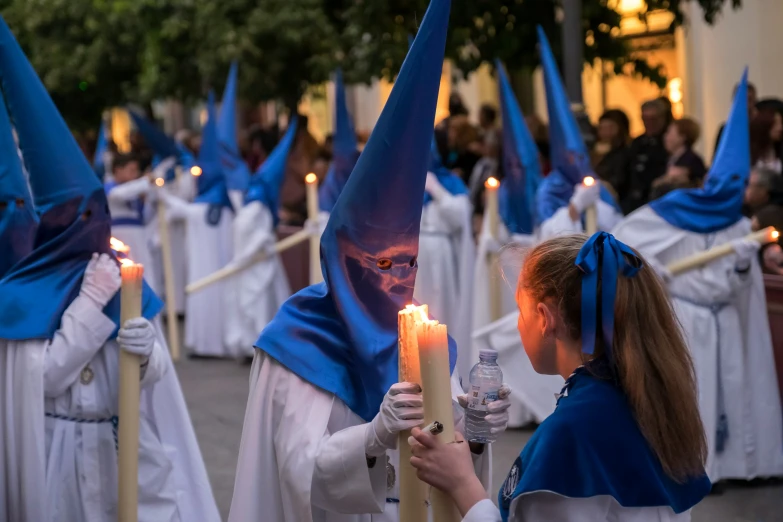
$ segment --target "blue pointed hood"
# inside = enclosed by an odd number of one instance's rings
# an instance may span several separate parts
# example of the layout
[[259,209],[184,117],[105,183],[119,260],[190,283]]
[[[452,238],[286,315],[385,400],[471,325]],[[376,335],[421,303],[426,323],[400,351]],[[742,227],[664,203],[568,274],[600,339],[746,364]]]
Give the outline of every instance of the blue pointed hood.
[[335,74],[335,130],[333,142],[333,159],[326,177],[319,187],[319,204],[322,211],[331,212],[356,163],[359,154],[355,131],[347,107],[342,71],[338,69]]
[[745,190],[751,170],[749,128],[747,100],[747,81],[748,71],[746,67],[736,92],[730,114],[721,137],[720,143],[712,165],[702,188],[674,190],[661,198],[650,203],[650,207],[665,220],[673,226],[695,233],[713,233],[731,226],[742,218],[742,208]]
[[[560,208],[568,205],[575,185],[579,184],[587,176],[597,177],[592,168],[589,154],[567,96],[559,70],[547,38],[542,28],[537,26],[540,49],[540,57],[544,75],[549,121],[550,155],[553,170],[541,181],[536,198],[536,221],[538,225],[549,218]],[[609,192],[602,185],[601,190],[601,200],[619,210],[619,206]]]
[[12,133],[12,129],[2,94],[0,92],[0,253],[0,279],[4,276],[14,264],[32,251],[38,221]]
[[499,191],[499,212],[509,232],[513,234],[533,234],[535,220],[535,198],[542,175],[538,149],[528,128],[503,66],[500,62],[496,61],[498,77],[503,126],[502,131],[502,145],[504,178]]
[[[376,415],[385,393],[398,378],[397,323],[398,312],[412,302],[417,266],[418,240],[424,190],[450,9],[450,0],[432,0],[416,37],[373,132],[332,211],[321,241],[321,261],[325,282],[305,289],[291,297],[261,334],[257,346],[290,370],[317,387],[334,394],[362,419],[369,420]],[[456,351],[452,342],[452,367],[456,360]]]
[[[50,339],[59,326],[62,314],[79,292],[83,273],[94,252],[110,254],[110,218],[105,193],[101,184],[4,20],[0,18],[0,81],[10,115],[15,123],[21,149],[28,172],[35,206],[40,216],[33,251],[15,265],[0,281],[0,339]],[[151,318],[160,310],[161,302],[149,288],[145,286],[143,302],[144,317]],[[119,325],[119,293],[103,310]]]
[[278,214],[279,208],[279,196],[286,169],[288,156],[296,138],[298,123],[294,116],[289,125],[284,136],[250,179],[250,184],[245,199],[245,204],[254,201],[259,201],[269,209],[273,217],[275,227],[279,220]]
[[104,178],[105,174],[104,156],[108,150],[107,127],[105,122],[102,122],[99,131],[97,139],[96,147],[93,159],[93,168],[100,180]]
[[[141,115],[130,109],[127,110],[137,130],[142,136],[146,144],[154,153],[152,166],[154,167],[164,160],[171,157],[177,158],[175,163],[188,171],[195,163],[195,159],[189,150],[182,145],[178,144],[175,140],[163,132],[157,125]],[[175,177],[175,172],[172,168],[165,177],[166,181],[172,181]]]
[[246,192],[251,174],[249,168],[239,152],[237,136],[236,123],[237,86],[238,66],[235,60],[231,65],[224,91],[217,123],[217,133],[220,145],[220,160],[225,175],[227,179],[228,189]]
[[218,139],[214,97],[214,93],[210,91],[207,104],[208,114],[207,120],[202,133],[202,141],[197,160],[198,166],[202,169],[202,173],[197,179],[197,195],[194,200],[197,203],[207,203],[211,206],[208,219],[210,223],[215,224],[219,223],[219,214],[218,209],[223,207],[232,208],[227,189],[226,177],[223,172],[220,159],[220,147]]

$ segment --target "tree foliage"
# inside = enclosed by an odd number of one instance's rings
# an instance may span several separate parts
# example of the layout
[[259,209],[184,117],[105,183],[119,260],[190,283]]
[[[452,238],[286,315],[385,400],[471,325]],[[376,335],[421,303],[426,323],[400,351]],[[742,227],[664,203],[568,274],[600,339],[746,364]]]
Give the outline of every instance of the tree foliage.
[[[133,102],[145,103],[153,99],[170,97],[188,101],[202,99],[209,88],[221,89],[231,60],[240,60],[240,96],[249,102],[276,99],[293,108],[309,86],[324,82],[337,65],[342,67],[349,82],[367,82],[380,75],[393,79],[406,55],[408,35],[415,34],[430,0],[0,0],[0,11],[22,45],[64,116],[75,127],[94,127],[102,108]],[[446,54],[466,74],[499,57],[511,71],[534,67],[537,63],[535,25],[541,24],[550,36],[555,53],[560,54],[559,12],[562,0],[453,0]],[[628,42],[617,38],[621,16],[604,0],[583,0],[583,24],[586,41],[585,60],[590,63],[599,58],[613,62],[617,73],[640,74],[660,83],[664,78],[632,50]],[[725,5],[740,7],[741,0],[646,0],[647,10],[666,9],[675,13],[674,26],[685,22],[680,11],[688,1],[700,3],[705,21],[712,23]]]

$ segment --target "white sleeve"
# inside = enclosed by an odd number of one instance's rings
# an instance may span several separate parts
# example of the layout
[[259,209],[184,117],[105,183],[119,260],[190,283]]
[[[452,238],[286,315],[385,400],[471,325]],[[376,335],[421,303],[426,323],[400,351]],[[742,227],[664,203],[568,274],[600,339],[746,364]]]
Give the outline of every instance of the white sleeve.
[[161,190],[159,196],[165,202],[167,211],[167,218],[169,221],[174,220],[186,220],[188,213],[188,203],[179,197],[170,193],[165,190]]
[[563,235],[580,233],[584,232],[581,221],[573,221],[570,216],[569,212],[569,208],[567,205],[557,210],[552,216],[541,224],[539,231],[539,236],[542,241],[550,239],[557,236]]
[[470,216],[471,208],[469,199],[464,195],[454,195],[444,190],[444,194],[433,200],[431,204],[436,205],[439,215],[452,233],[461,230],[465,223],[465,217],[466,213]]
[[139,179],[116,185],[107,193],[107,199],[111,202],[118,203],[132,201],[148,193],[151,185],[149,178],[144,176]]
[[485,499],[475,504],[468,512],[462,520],[462,522],[502,522],[501,515],[498,509],[491,500]]
[[596,205],[598,230],[608,232],[613,230],[623,219],[623,215],[610,205],[603,201],[599,200]]
[[153,350],[145,366],[141,368],[141,388],[152,385],[159,381],[165,375],[168,366],[166,356],[164,352],[165,348],[157,341],[155,341]]
[[365,452],[365,435],[366,424],[360,424],[331,434],[327,433],[321,441],[317,453],[312,484],[312,494],[311,498],[313,505],[330,512],[341,513],[381,513],[385,509],[386,489],[386,455],[377,457],[373,467],[369,467]]
[[53,398],[60,395],[76,382],[82,370],[102,347],[116,327],[113,321],[105,315],[86,297],[78,296],[68,307],[62,316],[60,328],[56,331],[52,340],[46,345],[43,380],[45,396]]
[[736,255],[728,255],[699,268],[684,273],[673,278],[669,284],[670,291],[673,295],[685,298],[690,298],[698,302],[717,302],[729,300],[740,290],[751,285],[750,270],[744,273],[736,272]]

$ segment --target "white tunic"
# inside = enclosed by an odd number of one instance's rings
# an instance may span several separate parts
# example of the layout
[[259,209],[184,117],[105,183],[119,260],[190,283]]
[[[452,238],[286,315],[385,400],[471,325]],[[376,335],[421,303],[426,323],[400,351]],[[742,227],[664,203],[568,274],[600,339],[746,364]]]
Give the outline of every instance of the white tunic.
[[[694,362],[699,390],[699,405],[708,443],[709,453],[706,469],[709,477],[713,482],[723,479],[751,479],[757,477],[783,476],[783,432],[781,410],[762,277],[756,258],[752,260],[750,273],[743,275],[735,271],[736,255],[729,255],[700,268],[673,278],[668,286]],[[646,205],[629,216],[612,232],[617,238],[640,251],[644,257],[665,265],[750,233],[750,224],[746,219],[713,234],[692,233],[670,225]],[[716,439],[720,411],[724,411],[728,422],[728,437],[723,451],[717,454]]]
[[[155,232],[155,227],[151,225],[154,214],[154,207],[156,203],[149,178],[144,176],[139,179],[116,185],[106,194],[111,215],[113,220],[141,220],[141,224],[120,224],[112,226],[112,235],[130,247],[130,257],[136,262],[144,265],[145,279],[155,292],[160,288],[157,270],[159,264],[155,258],[151,234]],[[144,211],[141,217],[137,210],[137,206],[140,196],[145,198]]]
[[[233,212],[226,208],[222,209],[219,222],[213,226],[207,222],[208,203],[187,203],[175,197],[167,196],[166,201],[170,219],[184,219],[186,223],[186,246],[188,262],[188,284],[210,275],[225,266],[231,259],[233,253],[232,242],[232,234]],[[187,296],[186,307],[185,343],[194,355],[225,357],[233,355],[224,347],[225,315],[224,302],[225,282],[219,282]]]
[[[118,346],[115,341],[105,341],[115,327],[87,298],[77,297],[63,315],[60,328],[51,341],[0,341],[0,405],[3,409],[0,436],[3,447],[0,458],[0,522],[81,521],[107,522],[116,520],[117,470],[114,430],[111,422],[85,423],[74,419],[108,420],[117,413]],[[199,520],[216,522],[219,517],[181,393],[162,337],[158,330],[159,337],[142,378],[141,414],[139,454],[139,518],[141,522],[193,520],[197,513]]]
[[[611,521],[634,522],[689,522],[691,518],[690,511],[677,514],[668,506],[661,507],[628,508],[620,505],[612,496],[599,496],[587,498],[569,498],[551,492],[541,491],[518,496],[510,505],[508,522],[552,522],[556,521],[601,522]],[[461,522],[501,522],[501,516],[497,507],[488,499],[474,505]]]
[[472,211],[469,199],[464,195],[455,196],[444,191],[443,195],[423,207],[419,240],[418,268],[413,298],[418,302],[429,305],[430,316],[448,325],[449,333],[455,340],[459,349],[458,366],[461,375],[467,376],[471,368],[478,360],[471,361],[470,356],[473,274],[475,258],[475,247],[472,236],[471,217]]
[[[383,457],[379,457],[374,467],[369,469],[366,458],[364,436],[366,424],[339,399],[303,380],[261,351],[257,350],[250,375],[250,389],[244,423],[229,522],[399,522],[398,504],[385,500],[399,498],[396,479],[392,488],[387,488],[387,467]],[[474,459],[478,474],[485,486],[489,483],[491,455],[488,449],[483,456]],[[398,454],[397,450],[387,452],[390,465],[398,469]],[[452,381],[452,392],[462,393]]]
[[[472,340],[470,361],[478,361],[480,349],[495,348],[487,342],[486,335],[478,332],[486,330],[491,333],[497,326],[486,329],[487,326],[493,323],[490,291],[492,279],[497,279],[497,287],[500,291],[500,317],[517,316],[516,287],[524,256],[524,251],[535,244],[535,237],[531,235],[516,234],[510,235],[504,224],[500,222],[498,237],[494,239],[501,244],[512,244],[516,247],[495,256],[488,248],[488,243],[492,241],[486,212],[479,238],[474,273]],[[517,342],[509,346],[508,352],[499,356],[498,363],[503,371],[504,379],[512,388],[514,392],[508,397],[512,404],[509,408],[509,427],[521,427],[532,421],[541,422],[526,403],[524,394],[517,394],[518,386],[524,386],[522,379],[518,379],[517,352],[521,352],[526,359],[517,334]]]
[[[225,346],[236,357],[253,356],[255,343],[260,333],[291,293],[286,273],[278,255],[274,255],[268,259],[255,264],[226,281],[225,304],[226,313]],[[237,214],[233,224],[234,242],[235,253],[231,264],[240,265],[254,255],[274,245],[276,241],[272,216],[266,206],[256,200],[242,207]]]
[[[560,235],[586,233],[581,220],[573,221],[570,216],[568,204],[557,210],[552,216],[541,224],[538,233],[539,239],[543,241]],[[597,216],[597,225],[599,231],[610,231],[622,220],[623,216],[615,208],[600,199],[596,204]]]

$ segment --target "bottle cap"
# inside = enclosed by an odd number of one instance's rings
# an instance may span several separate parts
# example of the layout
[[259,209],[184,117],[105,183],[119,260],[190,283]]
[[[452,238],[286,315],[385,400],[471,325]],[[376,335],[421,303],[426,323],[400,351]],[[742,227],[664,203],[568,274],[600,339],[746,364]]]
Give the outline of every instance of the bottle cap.
[[480,349],[479,354],[479,358],[482,359],[497,359],[498,355],[498,351],[491,349]]

